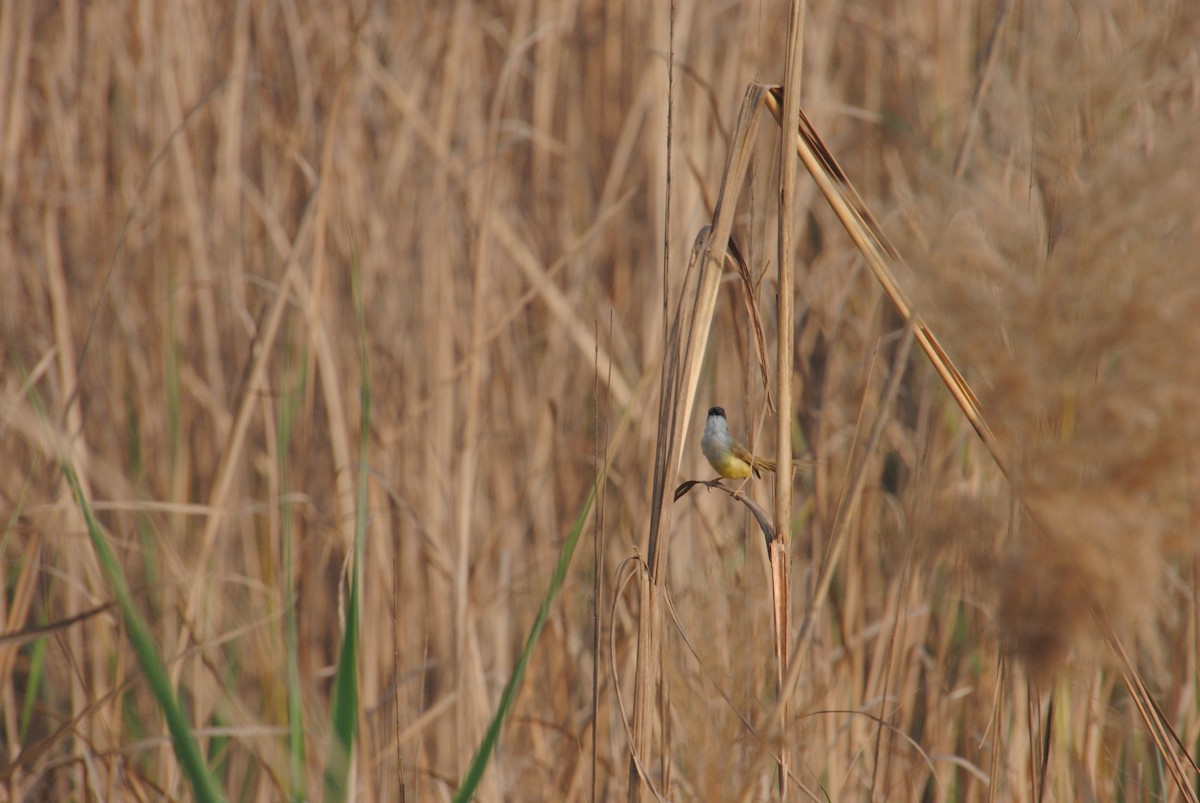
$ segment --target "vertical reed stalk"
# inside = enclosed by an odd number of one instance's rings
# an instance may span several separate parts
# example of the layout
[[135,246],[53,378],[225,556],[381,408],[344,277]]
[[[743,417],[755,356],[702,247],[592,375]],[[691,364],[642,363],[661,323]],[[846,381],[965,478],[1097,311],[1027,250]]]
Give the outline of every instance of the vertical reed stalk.
[[[794,207],[798,159],[789,137],[781,134],[779,141],[780,171],[777,271],[777,382],[776,451],[778,469],[775,474],[774,536],[769,548],[774,608],[777,700],[784,700],[783,684],[788,672],[789,659],[791,578],[790,560],[793,474],[791,470],[792,454],[792,386],[794,342],[794,303],[795,297],[794,262],[796,255],[794,236],[797,211]],[[782,132],[792,130],[799,125],[804,25],[806,0],[791,0],[788,26]],[[789,761],[790,745],[787,736],[788,708],[785,700],[780,713],[785,725],[779,753],[778,788],[780,801],[788,798]]]

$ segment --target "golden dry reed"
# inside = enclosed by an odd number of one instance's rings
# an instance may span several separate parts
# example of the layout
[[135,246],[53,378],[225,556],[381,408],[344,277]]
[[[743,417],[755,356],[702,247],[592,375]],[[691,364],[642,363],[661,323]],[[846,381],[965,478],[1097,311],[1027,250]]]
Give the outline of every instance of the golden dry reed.
[[[605,492],[601,600],[594,599],[594,552],[579,550],[477,799],[624,800],[629,758],[617,687],[629,715],[638,614],[628,558],[645,553],[664,329],[698,227],[708,220],[746,84],[783,77],[785,3],[676,3],[672,181],[666,182],[668,3],[143,2],[5,3],[0,23],[0,628],[0,731],[0,799],[188,799],[159,715],[133,657],[57,461],[69,454],[121,561],[219,783],[231,800],[281,800],[288,781],[285,608],[295,598],[309,790],[319,788],[354,517],[359,367],[350,275],[361,272],[374,406],[354,793],[365,801],[448,800],[480,740],[596,468],[597,421],[629,419]],[[1118,640],[1186,749],[1199,740],[1196,541],[1200,403],[1200,17],[1188,2],[864,2],[808,2],[802,106],[912,268],[904,287],[968,381],[1014,468],[1006,482],[918,350],[901,350],[898,320],[803,170],[797,188],[794,432],[818,462],[796,479],[791,562],[793,623],[801,624],[850,474],[865,464],[870,478],[844,515],[845,540],[780,737],[763,738],[776,693],[769,570],[760,534],[727,496],[694,489],[675,509],[665,587],[663,760],[647,770],[672,800],[759,800],[776,794],[775,759],[786,750],[792,800],[1183,800],[1123,685]],[[723,283],[694,407],[723,406],[750,449],[773,443],[740,280]],[[773,362],[778,129],[764,124],[734,235],[750,266]],[[708,479],[695,416],[681,478]],[[906,374],[894,403],[884,392],[896,357]],[[882,410],[886,426],[870,452],[863,437]],[[296,586],[286,588],[285,538],[296,561]],[[769,486],[750,490],[770,510]]]

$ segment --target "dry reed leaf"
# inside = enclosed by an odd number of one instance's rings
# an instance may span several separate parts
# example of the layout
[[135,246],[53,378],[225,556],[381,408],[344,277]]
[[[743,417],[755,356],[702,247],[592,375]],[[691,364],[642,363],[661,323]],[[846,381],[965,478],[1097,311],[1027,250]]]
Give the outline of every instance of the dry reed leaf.
[[710,481],[690,480],[680,484],[675,490],[672,501],[677,502],[697,485],[702,485],[710,489],[718,489],[724,491],[732,498],[742,503],[754,517],[763,533],[769,550],[771,542],[775,539],[775,531],[769,516],[765,510],[753,500],[741,493],[735,489],[725,487],[719,478]]

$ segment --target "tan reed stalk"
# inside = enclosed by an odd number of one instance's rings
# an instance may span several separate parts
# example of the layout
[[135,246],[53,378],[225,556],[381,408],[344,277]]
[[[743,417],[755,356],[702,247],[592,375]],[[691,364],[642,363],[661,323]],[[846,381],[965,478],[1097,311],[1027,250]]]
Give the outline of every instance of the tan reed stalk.
[[[776,460],[780,469],[775,474],[774,536],[769,545],[774,615],[774,648],[776,663],[776,696],[780,703],[780,717],[785,724],[790,721],[788,704],[784,698],[783,685],[788,673],[791,632],[791,575],[790,571],[793,473],[789,470],[792,456],[792,393],[794,353],[794,308],[795,297],[794,262],[796,251],[794,240],[797,211],[794,207],[797,173],[797,156],[788,136],[779,136],[780,172],[777,271],[776,391],[778,400],[778,413],[776,417]],[[790,5],[785,66],[785,86],[781,130],[789,131],[799,126],[804,24],[807,5],[805,0],[793,0]],[[780,801],[788,800],[790,743],[785,726],[779,752],[778,793]]]

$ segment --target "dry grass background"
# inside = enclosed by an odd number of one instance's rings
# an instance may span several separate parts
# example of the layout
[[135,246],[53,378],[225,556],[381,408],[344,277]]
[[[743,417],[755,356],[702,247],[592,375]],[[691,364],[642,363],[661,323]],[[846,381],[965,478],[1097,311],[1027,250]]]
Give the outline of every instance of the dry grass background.
[[[629,698],[637,604],[617,568],[644,547],[663,328],[664,237],[673,289],[719,183],[733,118],[747,81],[778,79],[783,55],[783,4],[677,4],[669,231],[666,147],[668,20],[666,4],[508,0],[498,3],[5,3],[0,14],[0,498],[3,630],[12,632],[60,620],[109,601],[57,461],[60,449],[74,456],[230,799],[277,800],[286,771],[282,608],[295,593],[312,786],[320,772],[350,537],[359,373],[350,276],[358,270],[365,293],[373,405],[357,795],[370,801],[447,800],[478,743],[596,467],[597,439],[627,413],[633,426],[616,451],[604,501],[601,631],[598,743],[592,745],[593,555],[579,551],[479,799],[590,800],[594,750],[598,800],[622,799],[627,757],[614,684]],[[795,698],[788,742],[797,782],[831,800],[1036,800],[1042,747],[1050,744],[1046,800],[1178,800],[1094,624],[1098,610],[1117,628],[1183,742],[1194,753],[1200,734],[1195,496],[1200,387],[1200,13],[1186,2],[810,2],[808,16],[804,102],[811,119],[908,258],[918,304],[975,388],[1016,469],[1010,489],[916,351],[877,454],[855,453],[879,399],[899,326],[844,234],[802,176],[796,428],[821,462],[800,482],[793,558],[799,611],[824,552],[848,465],[865,458],[874,478],[852,511],[846,551]],[[755,733],[773,697],[769,580],[759,535],[722,494],[691,494],[676,515],[667,589],[678,618],[663,647],[672,799],[763,799],[774,783]],[[159,716],[109,610],[36,641],[0,643],[0,736],[7,800],[185,799]],[[722,402],[741,435],[768,433],[741,297],[731,281],[720,303],[697,407]],[[757,276],[774,253],[774,127],[768,126],[736,236]],[[297,546],[298,586],[285,589],[279,570],[285,538]],[[287,303],[278,336],[263,338],[271,307]],[[295,409],[295,430],[281,452],[280,411]],[[684,461],[686,476],[709,477],[697,447]],[[759,288],[768,327],[776,288]],[[998,18],[994,60],[983,58]],[[267,350],[261,382],[249,368]]]

